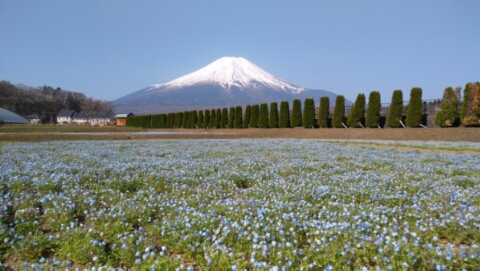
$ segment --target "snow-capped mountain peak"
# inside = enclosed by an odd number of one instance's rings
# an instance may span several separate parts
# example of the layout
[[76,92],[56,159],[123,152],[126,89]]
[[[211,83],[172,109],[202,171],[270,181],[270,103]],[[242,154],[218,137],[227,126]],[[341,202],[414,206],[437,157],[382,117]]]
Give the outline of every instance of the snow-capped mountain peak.
[[251,89],[270,88],[278,91],[294,93],[298,93],[306,89],[303,87],[290,83],[267,72],[242,57],[223,57],[196,71],[178,78],[167,83],[151,85],[147,91],[161,88],[164,89],[172,89],[186,87],[199,84],[213,84],[221,86],[225,89],[229,89],[233,86],[242,90],[246,88]]

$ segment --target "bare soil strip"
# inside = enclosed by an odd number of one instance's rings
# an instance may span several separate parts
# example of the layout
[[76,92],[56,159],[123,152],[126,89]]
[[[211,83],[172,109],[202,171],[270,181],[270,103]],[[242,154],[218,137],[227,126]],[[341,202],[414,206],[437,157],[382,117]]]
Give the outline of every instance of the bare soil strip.
[[[106,134],[101,128],[78,131],[72,130],[62,127],[60,132],[52,129],[47,132],[35,130],[22,129],[21,131],[12,131],[3,126],[0,130],[0,141],[36,142],[66,140],[120,140],[143,139],[225,139],[248,138],[283,138],[306,139],[327,139],[390,140],[447,141],[457,141],[480,142],[480,129],[476,128],[430,128],[426,129],[422,128],[376,129],[355,129],[351,128],[347,129],[332,128],[328,129],[281,128],[269,129],[210,129],[206,130],[200,129],[138,129],[126,130],[125,128],[113,129],[109,128]],[[149,131],[156,132],[168,132],[163,134],[159,133],[137,133]]]

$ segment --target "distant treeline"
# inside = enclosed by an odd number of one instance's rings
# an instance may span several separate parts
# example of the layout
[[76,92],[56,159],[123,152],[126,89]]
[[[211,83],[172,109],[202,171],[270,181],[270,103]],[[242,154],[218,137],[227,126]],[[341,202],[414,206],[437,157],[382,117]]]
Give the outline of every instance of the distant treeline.
[[83,110],[90,112],[93,110],[98,111],[113,110],[113,105],[108,101],[97,100],[87,97],[82,93],[63,90],[59,87],[55,88],[49,86],[31,87],[23,85],[14,85],[7,81],[2,80],[0,83],[0,107],[11,111],[21,116],[25,117],[32,114],[37,114],[45,122],[55,121],[56,114],[61,110],[70,110],[79,111]]
[[[371,91],[367,105],[364,93],[359,94],[355,102],[346,115],[344,95],[337,95],[333,114],[330,114],[330,102],[329,97],[320,97],[318,113],[315,108],[314,98],[305,98],[303,110],[299,99],[294,100],[291,111],[288,101],[282,101],[279,110],[276,102],[272,102],[269,108],[267,103],[247,105],[244,111],[242,106],[220,108],[207,110],[196,110],[164,114],[136,116],[127,119],[127,126],[147,128],[185,128],[189,129],[234,128],[286,128],[290,127],[319,128],[341,128],[345,127],[360,128],[365,127],[376,128],[380,127],[381,97],[379,91]],[[463,101],[461,97],[461,88],[452,89],[451,87],[445,89],[440,112],[436,113],[435,124],[441,127],[453,127],[462,124],[467,127],[480,126],[480,82],[467,83],[463,93]],[[422,89],[417,87],[411,89],[409,103],[404,107],[403,94],[401,90],[395,90],[387,113],[385,125],[392,128],[405,127],[421,127],[426,125],[422,97]]]

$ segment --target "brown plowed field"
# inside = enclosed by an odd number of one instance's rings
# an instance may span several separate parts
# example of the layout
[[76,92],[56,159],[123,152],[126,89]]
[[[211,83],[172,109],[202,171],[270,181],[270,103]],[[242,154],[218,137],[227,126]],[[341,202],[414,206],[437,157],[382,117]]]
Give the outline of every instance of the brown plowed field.
[[107,129],[99,127],[91,128],[90,127],[80,131],[77,129],[71,131],[67,128],[52,128],[47,130],[37,129],[16,129],[3,126],[0,130],[0,141],[40,142],[43,141],[66,140],[119,140],[142,139],[225,139],[248,138],[285,138],[308,139],[359,139],[382,140],[415,140],[426,141],[430,140],[441,141],[461,141],[480,142],[480,128],[452,128],[448,129],[436,128],[430,128],[368,129],[337,129],[333,128],[329,129],[306,129],[302,128],[272,129],[211,129],[207,130],[199,129],[132,129],[120,128],[116,129],[112,127]]

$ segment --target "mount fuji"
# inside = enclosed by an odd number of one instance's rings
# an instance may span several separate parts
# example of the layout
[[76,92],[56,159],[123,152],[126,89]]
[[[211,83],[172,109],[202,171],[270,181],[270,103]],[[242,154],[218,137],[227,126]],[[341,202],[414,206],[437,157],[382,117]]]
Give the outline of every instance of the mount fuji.
[[[118,112],[123,111],[130,111],[138,113],[150,113],[171,112],[175,110],[183,110],[242,105],[276,102],[287,100],[292,104],[293,99],[301,99],[303,104],[304,98],[314,98],[317,102],[321,96],[329,96],[332,105],[335,101],[336,94],[328,91],[316,89],[308,89],[281,79],[265,71],[242,57],[223,57],[196,71],[163,84],[154,84],[113,101]],[[352,102],[346,101],[347,106]]]

